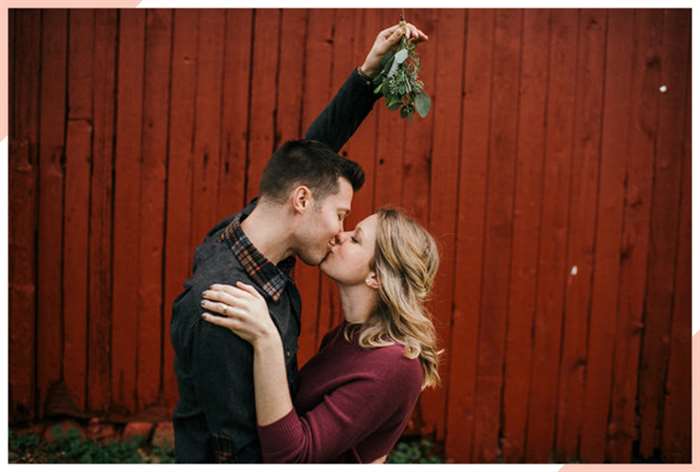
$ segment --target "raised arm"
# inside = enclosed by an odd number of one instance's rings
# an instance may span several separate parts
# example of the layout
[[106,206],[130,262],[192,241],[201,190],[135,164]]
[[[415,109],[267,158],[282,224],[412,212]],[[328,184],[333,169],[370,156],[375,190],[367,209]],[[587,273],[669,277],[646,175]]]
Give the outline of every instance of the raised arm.
[[406,23],[404,28],[397,24],[380,32],[361,66],[353,70],[332,100],[314,121],[305,134],[306,138],[323,142],[333,149],[338,152],[354,133],[372,109],[374,104],[378,97],[373,91],[372,79],[379,71],[382,57],[396,45],[404,34],[418,42],[425,40],[427,36],[410,23]]

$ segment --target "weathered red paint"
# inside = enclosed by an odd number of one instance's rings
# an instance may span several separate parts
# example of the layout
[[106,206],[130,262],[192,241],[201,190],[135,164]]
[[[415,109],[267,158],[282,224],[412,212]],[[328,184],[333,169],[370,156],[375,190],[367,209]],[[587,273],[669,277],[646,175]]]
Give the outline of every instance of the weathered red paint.
[[[444,354],[441,389],[424,392],[414,418],[421,431],[445,442],[447,457],[455,461],[629,461],[637,441],[643,460],[660,453],[668,461],[681,462],[690,458],[690,381],[690,86],[690,11],[406,10],[407,17],[431,36],[419,49],[423,59],[422,79],[434,100],[430,117],[406,122],[380,102],[342,153],[364,166],[368,181],[355,197],[348,229],[381,204],[401,205],[434,233],[441,250],[441,267],[431,304]],[[172,302],[190,271],[193,251],[213,223],[235,212],[258,192],[258,180],[271,151],[285,140],[300,137],[352,69],[361,62],[380,28],[397,21],[400,10],[11,10],[10,15],[10,421],[44,418],[51,385],[64,384],[77,409],[110,417],[167,416],[177,400],[169,326]],[[303,298],[300,360],[311,357],[326,330],[341,319],[337,289],[315,269],[299,263],[296,274]]]

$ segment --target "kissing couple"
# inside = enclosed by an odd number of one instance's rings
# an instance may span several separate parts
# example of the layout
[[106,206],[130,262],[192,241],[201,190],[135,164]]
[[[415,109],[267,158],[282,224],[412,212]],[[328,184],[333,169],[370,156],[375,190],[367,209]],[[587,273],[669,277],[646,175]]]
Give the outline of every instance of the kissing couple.
[[[373,91],[372,79],[380,70],[382,58],[396,48],[403,36],[416,43],[429,38],[411,23],[401,23],[379,32],[362,66],[352,71],[342,87],[309,128],[304,139],[286,142],[272,154],[259,182],[260,194],[237,214],[215,225],[196,249],[192,276],[185,282],[184,291],[174,300],[171,331],[179,398],[173,417],[177,463],[227,462],[342,462],[361,463],[384,462],[405,428],[422,390],[439,384],[436,332],[425,306],[440,262],[436,244],[428,231],[397,209],[383,208],[361,220],[352,230],[344,230],[343,222],[351,210],[352,196],[364,184],[364,173],[358,164],[337,154],[372,109],[378,97]],[[305,264],[317,266],[338,285],[344,320],[324,336],[319,351],[298,371],[296,357],[303,304],[291,273],[298,257]]]

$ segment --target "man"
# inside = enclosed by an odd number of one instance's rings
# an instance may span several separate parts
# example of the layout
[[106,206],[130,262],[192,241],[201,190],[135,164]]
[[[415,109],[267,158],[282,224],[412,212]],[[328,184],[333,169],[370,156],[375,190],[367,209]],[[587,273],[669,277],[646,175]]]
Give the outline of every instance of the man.
[[381,59],[400,39],[404,33],[418,41],[428,37],[409,24],[405,29],[395,26],[380,32],[362,67],[353,71],[332,101],[312,124],[304,139],[285,143],[272,155],[260,181],[260,195],[239,213],[217,224],[196,250],[192,277],[185,283],[185,289],[174,302],[171,335],[176,357],[175,366],[180,398],[174,413],[176,462],[260,462],[260,449],[257,436],[252,369],[252,352],[250,345],[229,331],[201,321],[201,293],[214,283],[233,284],[238,281],[253,285],[265,297],[272,317],[280,333],[286,354],[288,382],[293,393],[297,370],[296,353],[300,328],[301,302],[298,291],[290,275],[296,256],[309,265],[319,265],[329,251],[329,244],[343,229],[343,220],[350,211],[352,196],[364,183],[364,174],[357,164],[336,154],[371,110],[377,97],[372,92],[371,77],[378,72]]

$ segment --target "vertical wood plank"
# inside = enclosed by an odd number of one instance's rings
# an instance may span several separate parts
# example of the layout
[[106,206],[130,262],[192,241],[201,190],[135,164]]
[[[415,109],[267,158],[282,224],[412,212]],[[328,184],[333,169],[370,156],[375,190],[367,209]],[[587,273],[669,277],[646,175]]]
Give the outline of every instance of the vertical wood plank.
[[253,62],[251,66],[252,73],[249,140],[248,145],[248,157],[246,181],[246,203],[259,193],[259,181],[263,170],[273,150],[274,141],[275,101],[277,82],[280,12],[275,9],[264,9],[254,11],[254,30],[255,38],[267,38],[263,40],[254,40],[253,45]]
[[85,401],[87,350],[87,333],[88,261],[85,249],[88,245],[89,178],[91,151],[92,127],[87,120],[69,120],[66,141],[65,201],[64,224],[64,269],[63,273],[64,289],[64,338],[63,367],[65,383],[72,399],[80,411],[84,411]]
[[86,249],[89,243],[90,185],[91,162],[93,79],[92,74],[95,16],[92,10],[73,10],[69,15],[68,108],[68,126],[66,144],[65,188],[63,273],[64,285],[64,351],[63,355],[65,383],[77,407],[82,410],[86,407],[87,365],[87,311],[90,294],[88,290],[88,253]]
[[94,11],[83,9],[74,9],[69,12],[70,27],[69,48],[69,85],[68,115],[70,119],[83,119],[88,120],[92,118],[93,82]]
[[[192,173],[194,130],[194,112],[196,89],[196,74],[199,12],[193,10],[175,9],[173,21],[173,49],[171,65],[171,87],[169,113],[167,188],[167,206],[165,244],[164,296],[166,320],[172,318],[172,302],[182,290],[184,282],[189,274],[192,261],[191,241],[195,239],[192,233]],[[173,408],[178,397],[177,386],[174,370],[174,353],[171,342],[167,342],[164,351],[163,384],[165,404]],[[170,340],[169,323],[165,323],[163,338]],[[246,69],[245,65],[241,65],[240,69]]]
[[245,203],[245,175],[246,147],[248,128],[248,112],[251,63],[250,60],[252,44],[252,10],[226,10],[226,21],[223,80],[221,154],[217,214],[215,220],[220,220],[238,211]]
[[571,168],[571,187],[568,197],[570,218],[568,238],[567,270],[565,296],[565,321],[558,391],[556,440],[554,454],[557,461],[568,462],[576,459],[580,426],[583,411],[580,407],[583,397],[587,350],[586,345],[594,254],[597,202],[599,191],[599,164],[603,99],[606,22],[606,12],[597,10],[581,11],[577,77],[574,144]]
[[51,386],[62,379],[62,294],[63,202],[63,162],[65,139],[65,125],[68,15],[66,10],[51,9],[42,12],[42,25],[41,108],[43,112],[40,116],[39,192],[38,211],[39,219],[37,252],[38,262],[37,337],[37,371],[38,417],[43,417],[48,393]]
[[[425,118],[421,118],[416,112],[406,123],[405,139],[403,156],[396,154],[396,159],[402,159],[402,175],[403,185],[401,190],[400,206],[408,211],[420,224],[427,227],[432,216],[433,183],[432,163],[436,158],[431,154],[436,145],[433,141],[435,109]],[[421,59],[419,77],[427,86],[426,93],[432,96],[431,98],[437,100],[436,79],[436,63],[439,59],[438,52],[443,53],[437,42],[445,48],[452,48],[453,54],[460,54],[462,50],[456,50],[462,43],[453,44],[455,37],[453,31],[439,36],[442,31],[442,22],[447,22],[449,18],[438,18],[437,11],[430,9],[405,10],[407,20],[413,23],[432,39],[417,46],[417,51]],[[462,71],[456,63],[442,67],[446,71]],[[459,81],[451,84],[454,89],[459,89]],[[443,99],[447,106],[451,102],[443,95]],[[460,14],[452,14],[453,18],[460,18]],[[451,177],[456,179],[456,165],[455,171]],[[386,106],[380,101],[380,106]],[[452,157],[452,162],[458,162]]]
[[[670,350],[664,407],[663,427],[661,441],[664,460],[670,462],[691,462],[691,438],[692,422],[688,407],[692,404],[691,369],[692,360],[691,353],[692,349],[691,306],[692,293],[691,288],[691,243],[692,239],[691,228],[691,127],[692,115],[690,89],[687,85],[684,107],[685,108],[681,176],[680,221],[678,233],[673,300],[673,314]],[[690,65],[690,53],[686,50],[685,61]],[[686,80],[690,80],[690,70],[686,69]],[[690,42],[690,35],[686,34],[685,41]],[[689,18],[690,12],[683,12]]]
[[461,129],[462,151],[460,167],[458,219],[456,246],[456,261],[454,310],[450,344],[450,361],[446,447],[447,455],[460,463],[472,460],[474,440],[475,392],[482,266],[483,258],[481,248],[483,244],[489,126],[491,110],[491,83],[489,79],[492,72],[494,14],[493,10],[469,10],[466,28],[466,49]]
[[301,9],[283,9],[281,12],[279,65],[280,75],[276,97],[277,115],[275,135],[275,148],[279,147],[284,142],[301,138],[303,133],[301,121],[304,79],[304,65],[305,56],[304,52],[308,11]]
[[[492,462],[501,455],[499,440],[501,395],[503,387],[503,369],[508,303],[508,286],[512,243],[513,191],[515,180],[515,158],[517,138],[517,112],[522,21],[520,12],[509,10],[501,10],[496,13],[495,24],[492,81],[493,87],[491,107],[487,184],[483,277],[481,299],[481,318],[478,350],[474,458],[480,461]],[[514,103],[516,112],[510,110]]]
[[141,175],[140,230],[139,238],[140,270],[137,349],[137,407],[139,411],[154,404],[159,400],[161,363],[161,325],[162,317],[163,251],[165,196],[165,178],[167,143],[170,59],[171,55],[172,11],[154,9],[146,11],[145,57]]
[[553,443],[556,397],[561,336],[564,287],[566,272],[566,243],[568,226],[568,194],[570,190],[570,167],[573,140],[577,57],[572,51],[577,51],[578,35],[578,13],[570,10],[555,10],[551,16],[550,75],[547,121],[555,124],[547,129],[544,185],[540,240],[540,255],[538,265],[537,313],[535,318],[532,374],[526,444],[526,461],[549,462]]
[[[647,364],[639,365],[641,337],[644,330],[644,301],[646,285],[649,249],[649,229],[651,212],[653,172],[656,136],[658,131],[660,63],[659,57],[664,27],[664,13],[659,10],[636,11],[634,35],[637,39],[633,80],[631,84],[633,102],[630,114],[630,145],[627,156],[625,200],[622,245],[620,252],[621,266],[618,313],[616,332],[614,362],[614,380],[612,388],[608,449],[612,457],[620,457],[630,453],[632,441],[638,437],[635,422],[639,370],[646,370]],[[645,438],[650,441],[640,451],[642,457],[647,458],[652,454],[655,438]],[[645,400],[640,397],[639,404],[640,409]],[[651,430],[656,427],[655,418]]]
[[523,31],[518,116],[518,136],[513,218],[513,240],[505,362],[503,402],[503,456],[506,462],[521,462],[524,455],[528,400],[530,385],[532,349],[532,325],[535,314],[538,249],[543,183],[543,164],[546,126],[545,121],[548,77],[549,11],[525,10],[523,14]]
[[11,144],[9,174],[9,273],[10,277],[9,296],[10,317],[9,324],[9,373],[10,379],[9,412],[14,421],[32,420],[35,415],[35,349],[36,301],[35,239],[37,186],[38,121],[40,113],[38,99],[40,87],[41,18],[39,10],[17,10],[9,20],[15,49],[12,73],[12,89],[14,104],[14,117],[10,140]]
[[89,258],[89,289],[87,401],[89,410],[103,412],[109,409],[111,392],[110,363],[110,328],[112,320],[111,306],[112,294],[112,226],[113,184],[114,97],[116,74],[117,11],[102,9],[95,12],[93,111],[93,126],[91,192]]
[[220,162],[221,100],[224,42],[225,34],[225,14],[220,10],[207,9],[200,12],[199,23],[197,66],[197,92],[195,104],[195,129],[193,149],[193,170],[192,221],[193,233],[192,250],[197,245],[216,222]]
[[630,132],[629,127],[629,117],[633,99],[630,88],[633,72],[634,38],[634,12],[628,11],[623,13],[608,14],[608,35],[606,51],[604,100],[600,157],[599,193],[597,213],[596,244],[592,284],[591,311],[588,329],[587,356],[585,367],[585,387],[581,410],[587,413],[582,417],[579,444],[579,458],[584,461],[601,461],[606,440],[607,418],[612,376],[616,321],[618,302],[621,236],[623,228],[624,208],[625,170]]
[[133,340],[137,335],[139,312],[139,277],[141,264],[139,251],[141,180],[144,60],[145,36],[145,10],[124,10],[120,12],[119,25],[117,104],[115,164],[114,215],[114,229],[112,353],[112,408],[132,414],[136,408],[136,351]]
[[[427,119],[414,118],[414,122],[408,125],[408,146],[415,149],[416,169],[428,180],[427,187],[408,183],[404,191],[404,205],[413,200],[412,208],[419,208],[414,213],[420,223],[429,228],[439,247],[441,266],[436,276],[430,309],[436,329],[439,349],[448,348],[453,303],[454,265],[461,135],[461,129],[450,124],[460,121],[463,86],[465,11],[424,10],[422,14],[411,14],[417,24],[430,38],[427,44],[420,46],[422,79],[428,88],[427,92],[433,96],[435,105]],[[442,383],[440,389],[432,389],[423,393],[424,399],[423,419],[428,422],[434,422],[438,440],[443,441],[446,433],[447,392],[450,384],[448,358],[443,356],[439,369]],[[420,206],[428,204],[428,214],[424,214]],[[415,193],[412,199],[406,200],[407,193]],[[406,160],[411,156],[407,151]]]
[[686,10],[665,10],[663,36],[658,58],[660,65],[659,84],[667,85],[667,92],[661,94],[657,84],[649,83],[648,87],[659,97],[659,114],[653,168],[648,263],[648,277],[643,292],[645,298],[643,343],[639,376],[639,412],[642,419],[640,437],[640,453],[648,458],[660,446],[658,430],[662,424],[662,412],[670,344],[674,285],[675,261],[679,215],[674,209],[679,207],[685,130],[683,113],[687,90],[688,53],[690,32],[690,17]]
[[[399,206],[401,202],[402,183],[404,174],[403,169],[403,155],[405,148],[405,138],[406,120],[400,117],[398,110],[391,111],[385,105],[383,97],[377,104],[378,109],[377,140],[375,174],[375,182],[381,182],[381,185],[375,185],[374,204],[375,208],[386,206]],[[396,23],[400,17],[400,11],[393,9],[382,9],[381,14],[381,30]]]

